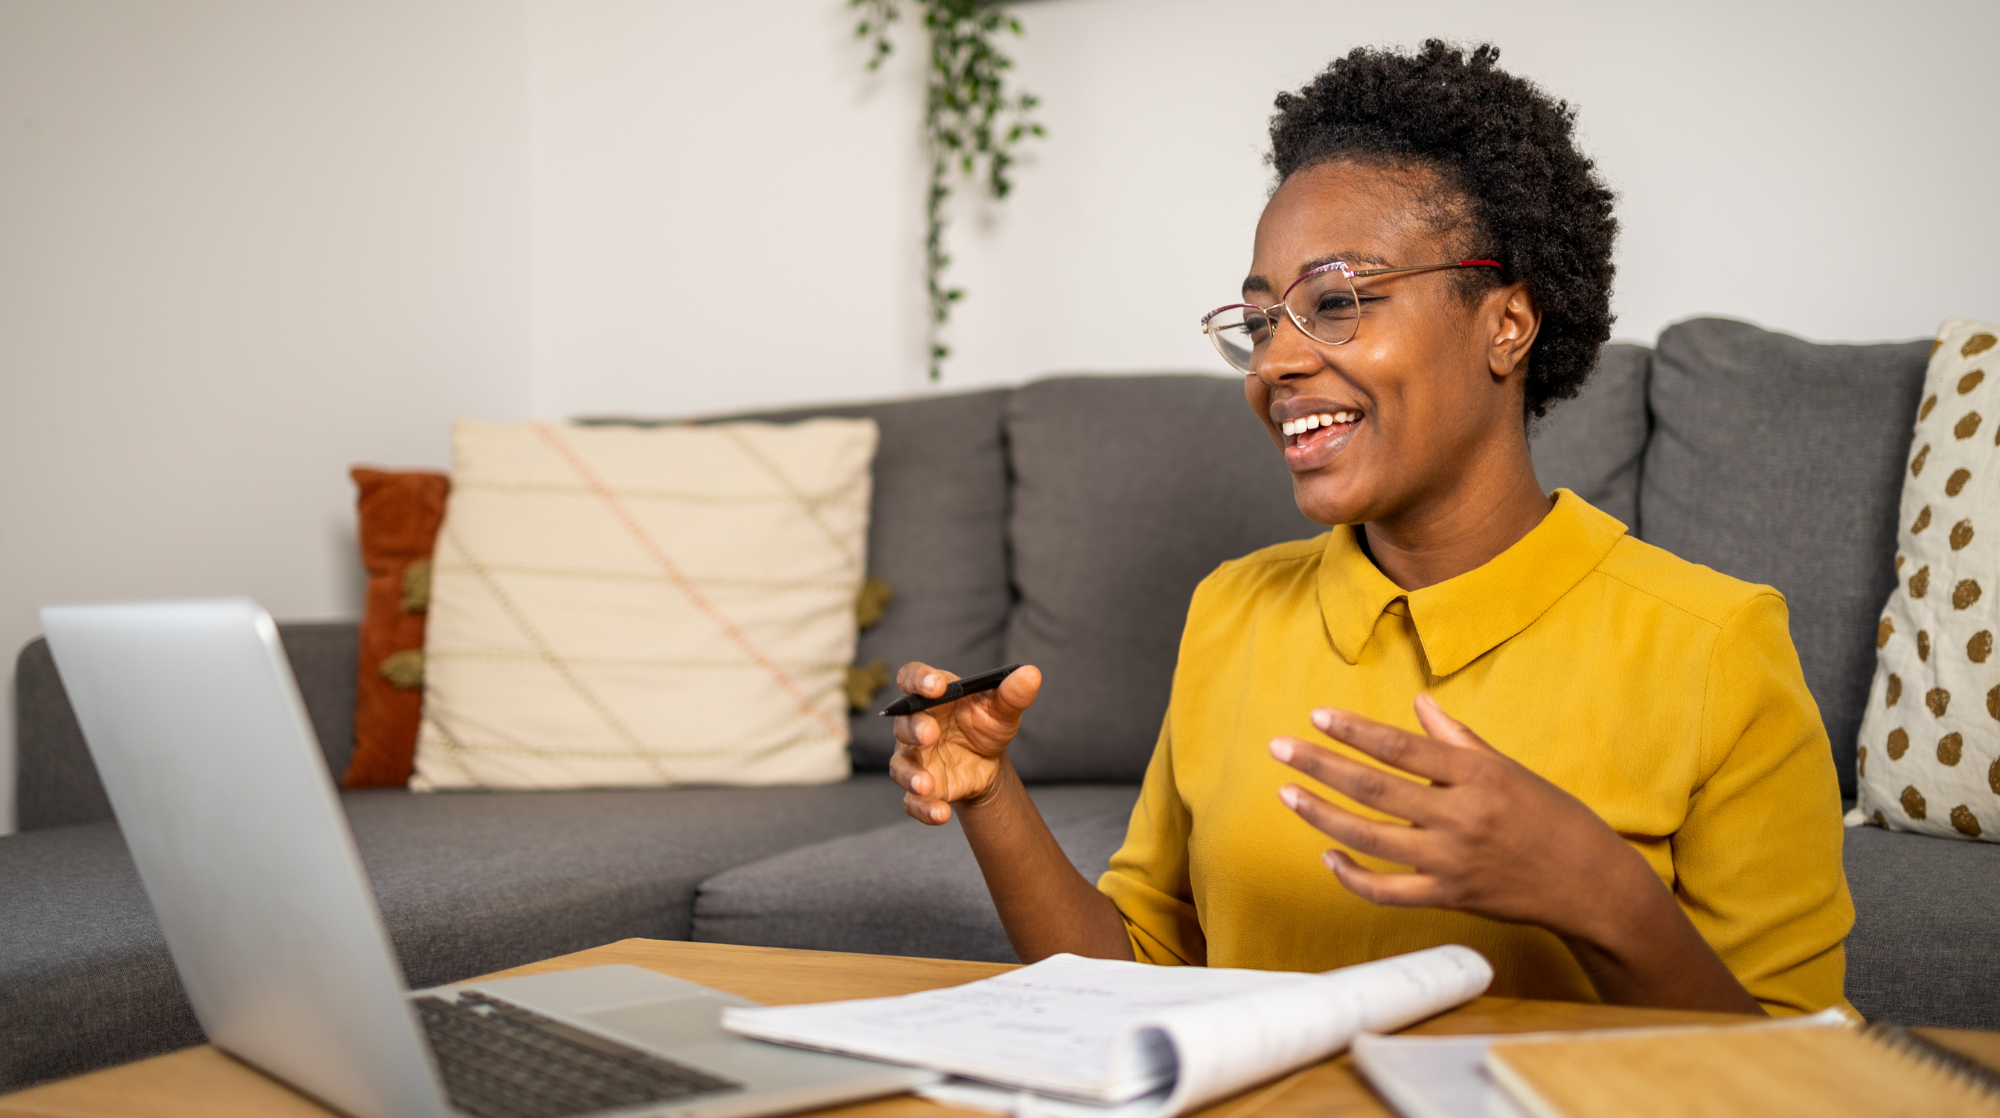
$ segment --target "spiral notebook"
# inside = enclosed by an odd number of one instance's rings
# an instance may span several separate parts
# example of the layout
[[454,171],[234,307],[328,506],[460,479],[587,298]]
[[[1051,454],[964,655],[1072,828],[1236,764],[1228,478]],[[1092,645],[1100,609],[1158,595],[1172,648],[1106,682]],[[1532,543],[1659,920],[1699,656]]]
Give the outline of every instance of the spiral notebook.
[[1514,1104],[1533,1118],[1665,1118],[1691,1115],[1838,1118],[1908,1114],[2000,1118],[2000,1073],[1922,1036],[1890,1025],[1805,1027],[1801,1028],[1703,1029],[1664,1034],[1509,1042],[1496,1039],[1487,1052],[1487,1067]]

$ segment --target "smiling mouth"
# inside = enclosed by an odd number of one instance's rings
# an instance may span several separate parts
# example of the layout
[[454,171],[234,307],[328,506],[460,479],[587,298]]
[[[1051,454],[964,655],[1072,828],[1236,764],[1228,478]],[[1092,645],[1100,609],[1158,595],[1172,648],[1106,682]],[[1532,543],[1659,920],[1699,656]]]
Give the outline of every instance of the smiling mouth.
[[1362,413],[1356,410],[1341,410],[1300,417],[1280,423],[1280,431],[1284,438],[1284,445],[1287,450],[1306,449],[1339,437],[1352,431],[1362,418]]

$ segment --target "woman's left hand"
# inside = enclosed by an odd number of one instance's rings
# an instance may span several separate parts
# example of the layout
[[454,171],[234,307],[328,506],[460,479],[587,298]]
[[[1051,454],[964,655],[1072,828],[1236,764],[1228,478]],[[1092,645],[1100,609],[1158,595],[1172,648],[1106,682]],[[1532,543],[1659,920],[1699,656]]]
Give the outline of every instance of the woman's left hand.
[[1313,724],[1329,736],[1395,769],[1428,779],[1428,785],[1288,736],[1271,742],[1272,755],[1358,803],[1409,823],[1369,819],[1289,783],[1278,792],[1284,803],[1315,828],[1354,851],[1412,868],[1407,874],[1367,869],[1341,849],[1328,850],[1322,857],[1346,889],[1376,904],[1456,909],[1504,921],[1543,926],[1565,940],[1608,1001],[1762,1012],[1706,944],[1644,858],[1583,802],[1497,750],[1447,714],[1426,694],[1414,704],[1425,734],[1415,734],[1330,707],[1312,711]]
[[1310,824],[1352,850],[1413,868],[1409,874],[1368,870],[1342,850],[1327,850],[1324,861],[1350,891],[1378,904],[1459,909],[1502,920],[1541,925],[1568,937],[1591,938],[1606,884],[1641,874],[1657,888],[1658,880],[1643,859],[1583,802],[1497,750],[1448,715],[1426,694],[1416,700],[1417,718],[1429,736],[1419,735],[1328,707],[1312,711],[1312,721],[1324,734],[1392,767],[1430,780],[1428,786],[1295,738],[1281,737],[1271,743],[1273,756],[1361,804],[1410,823],[1367,819],[1292,784],[1280,789],[1281,800]]

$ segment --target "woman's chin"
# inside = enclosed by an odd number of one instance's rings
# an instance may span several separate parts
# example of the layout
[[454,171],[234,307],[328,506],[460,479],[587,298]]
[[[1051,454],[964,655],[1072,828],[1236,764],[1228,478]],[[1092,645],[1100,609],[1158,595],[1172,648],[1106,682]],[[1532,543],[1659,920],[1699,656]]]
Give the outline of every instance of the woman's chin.
[[1303,515],[1313,522],[1327,526],[1360,523],[1368,519],[1367,510],[1369,503],[1355,492],[1348,479],[1338,479],[1317,474],[1294,474],[1293,479],[1296,504]]

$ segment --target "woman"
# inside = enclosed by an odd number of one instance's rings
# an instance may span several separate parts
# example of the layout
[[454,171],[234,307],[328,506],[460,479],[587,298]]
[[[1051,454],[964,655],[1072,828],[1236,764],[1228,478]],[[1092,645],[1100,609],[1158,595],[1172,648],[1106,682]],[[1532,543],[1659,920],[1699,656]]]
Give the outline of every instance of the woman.
[[[1810,1011],[1841,1003],[1850,904],[1841,867],[1838,790],[1827,739],[1789,639],[1783,597],[1653,549],[1568,491],[1545,496],[1532,472],[1525,421],[1580,390],[1609,331],[1611,197],[1573,143],[1571,111],[1496,67],[1493,47],[1462,52],[1433,41],[1415,55],[1357,49],[1277,107],[1271,131],[1278,184],[1258,224],[1243,300],[1204,319],[1292,473],[1299,508],[1331,532],[1223,564],[1194,593],[1165,723],[1123,846],[1095,887],[1073,870],[1024,792],[1005,751],[1042,680],[1025,667],[996,691],[899,720],[892,771],[913,817],[938,825],[957,810],[1016,951],[1028,961],[1060,951],[1162,963],[1320,970],[1451,941],[1477,947],[1496,965],[1494,993],[1752,1013]],[[897,678],[904,691],[936,696],[951,675],[912,663]]]

